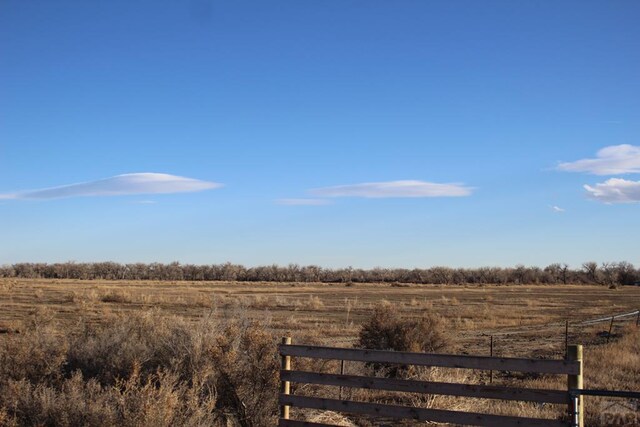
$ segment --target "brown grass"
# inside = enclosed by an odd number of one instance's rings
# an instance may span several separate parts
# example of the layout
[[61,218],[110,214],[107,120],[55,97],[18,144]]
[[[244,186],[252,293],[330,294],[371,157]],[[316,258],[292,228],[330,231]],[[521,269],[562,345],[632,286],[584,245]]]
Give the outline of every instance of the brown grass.
[[[348,287],[343,284],[198,282],[130,282],[0,279],[0,402],[0,425],[214,425],[233,424],[247,426],[271,425],[276,417],[277,377],[276,343],[281,335],[292,334],[294,342],[351,347],[376,306],[385,306],[390,318],[378,325],[420,321],[427,313],[442,321],[441,326],[427,325],[427,332],[446,326],[453,350],[488,355],[488,334],[494,334],[495,355],[562,358],[564,350],[564,323],[640,308],[640,288],[622,286],[615,289],[599,286],[466,286],[363,284]],[[620,389],[636,388],[640,372],[638,333],[616,321],[613,341],[608,345],[602,333],[609,324],[570,328],[570,341],[585,344],[586,387]],[[559,417],[563,408],[435,396],[399,395],[348,390],[352,398],[397,402],[419,406],[545,417]],[[410,374],[418,378],[440,381],[487,382],[487,374],[443,369],[420,369]],[[518,377],[496,374],[494,383],[542,388],[565,388],[565,381],[558,377]],[[304,411],[301,419],[334,419],[335,423],[367,425],[366,420]],[[599,400],[586,397],[590,425],[598,425]],[[337,393],[329,388],[305,386],[301,391],[312,394]],[[336,362],[306,366],[320,371],[337,372]],[[366,366],[353,363],[348,365],[349,373],[368,373]],[[407,346],[416,345],[423,332],[407,335]]]

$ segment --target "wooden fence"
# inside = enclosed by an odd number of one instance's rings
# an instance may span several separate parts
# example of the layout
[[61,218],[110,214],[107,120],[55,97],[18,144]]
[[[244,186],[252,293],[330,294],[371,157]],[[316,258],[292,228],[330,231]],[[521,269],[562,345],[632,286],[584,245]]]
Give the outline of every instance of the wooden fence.
[[[570,346],[566,360],[552,360],[433,354],[296,345],[292,345],[291,338],[284,338],[279,350],[282,360],[280,376],[281,382],[279,426],[332,426],[327,424],[290,420],[290,407],[305,408],[368,415],[379,417],[482,426],[583,426],[582,396],[574,392],[582,388],[582,346]],[[503,371],[568,375],[567,389],[560,390],[532,389],[486,385],[450,383],[373,377],[292,370],[292,357],[348,361],[375,363]],[[391,391],[455,396],[566,405],[571,422],[564,422],[559,420],[519,417],[413,407],[317,397],[292,395],[290,386],[292,382],[297,383]]]

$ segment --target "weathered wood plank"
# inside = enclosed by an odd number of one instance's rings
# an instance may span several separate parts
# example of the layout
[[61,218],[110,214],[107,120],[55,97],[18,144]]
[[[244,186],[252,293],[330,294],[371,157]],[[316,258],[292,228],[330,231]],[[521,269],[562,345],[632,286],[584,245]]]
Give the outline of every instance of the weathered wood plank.
[[280,345],[279,350],[281,355],[327,359],[333,359],[368,362],[401,364],[423,366],[433,366],[453,368],[542,373],[576,375],[580,372],[579,362],[563,360],[528,359],[518,358],[505,358],[485,356],[471,356],[401,352],[378,350],[354,349],[298,345]]
[[640,399],[640,391],[623,391],[609,390],[587,389],[570,389],[568,393],[572,395],[593,396],[614,397],[630,399]]
[[477,426],[498,427],[566,427],[567,424],[557,420],[505,416],[486,414],[410,407],[404,406],[359,402],[291,395],[280,395],[280,404],[304,408],[362,414],[400,419],[411,419],[419,421],[429,421]]
[[376,378],[363,376],[331,374],[300,371],[280,371],[281,380],[303,383],[334,386],[418,393],[423,393],[480,398],[523,401],[542,403],[567,404],[569,398],[567,391],[538,389],[531,389],[480,385],[460,384],[384,378]]
[[341,427],[333,424],[318,423],[306,421],[302,421],[286,419],[280,418],[278,426],[281,427]]

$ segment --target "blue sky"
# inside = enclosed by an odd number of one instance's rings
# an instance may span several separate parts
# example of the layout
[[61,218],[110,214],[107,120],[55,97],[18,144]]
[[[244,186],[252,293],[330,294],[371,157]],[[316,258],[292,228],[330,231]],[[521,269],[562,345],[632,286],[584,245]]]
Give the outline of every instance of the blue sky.
[[4,1],[0,6],[0,264],[27,261],[95,261],[272,264],[318,264],[324,266],[389,267],[546,265],[553,262],[628,261],[640,266],[640,24],[640,3],[633,1],[514,2],[510,1],[275,1],[271,2],[149,1]]

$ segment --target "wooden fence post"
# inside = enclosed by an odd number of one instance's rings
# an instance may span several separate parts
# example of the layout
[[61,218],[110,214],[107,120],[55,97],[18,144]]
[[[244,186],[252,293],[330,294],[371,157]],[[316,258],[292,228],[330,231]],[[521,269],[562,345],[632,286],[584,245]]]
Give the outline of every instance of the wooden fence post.
[[[569,345],[567,355],[567,360],[579,362],[579,373],[576,375],[568,375],[568,390],[578,390],[583,388],[583,349],[582,345]],[[582,395],[576,396],[570,395],[569,398],[570,417],[571,417],[573,427],[584,427],[584,414],[583,397]]]
[[[491,335],[490,338],[490,356],[493,357],[493,335]],[[493,370],[491,370],[490,373],[490,384],[494,383],[493,382]]]
[[568,350],[568,338],[569,326],[569,322],[570,321],[566,320],[565,327],[565,359],[567,358]]
[[[340,375],[344,375],[345,371],[345,361],[343,360],[341,360],[340,369]],[[339,399],[342,400],[343,398],[343,388],[344,387],[340,386],[339,391]]]
[[[291,370],[291,356],[286,356],[282,355],[281,358],[281,370],[286,371]],[[290,405],[281,405],[280,410],[280,417],[283,419],[289,419]],[[290,381],[281,381],[281,394],[288,395],[290,394]],[[281,339],[283,345],[291,345],[292,341],[292,337],[285,337]]]

